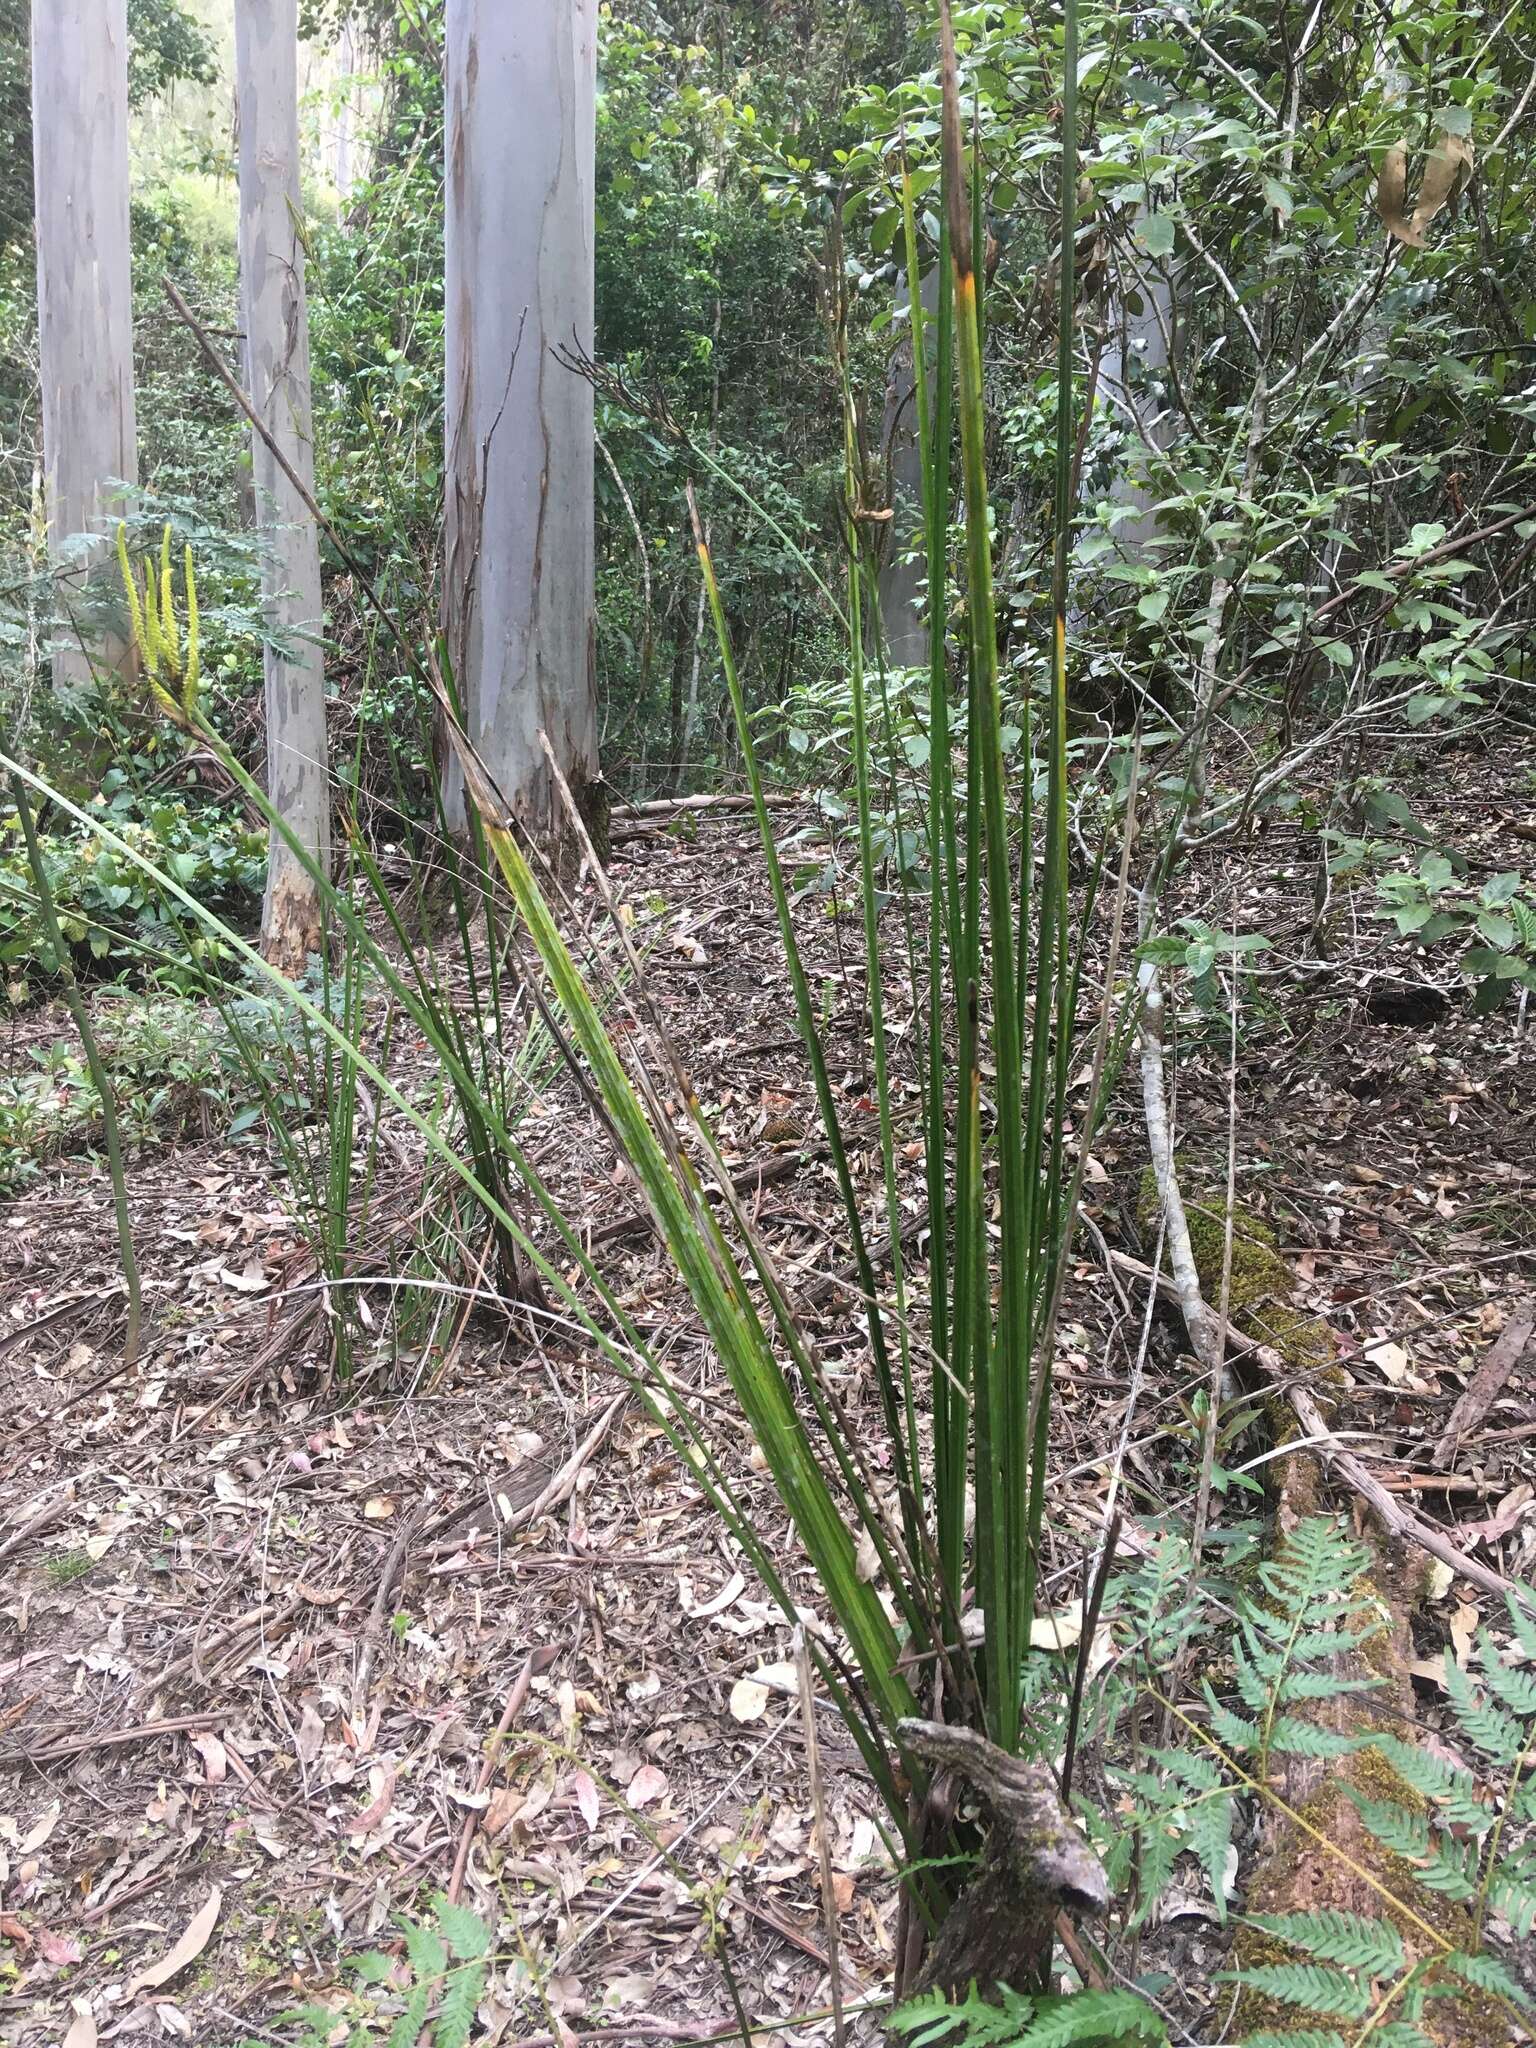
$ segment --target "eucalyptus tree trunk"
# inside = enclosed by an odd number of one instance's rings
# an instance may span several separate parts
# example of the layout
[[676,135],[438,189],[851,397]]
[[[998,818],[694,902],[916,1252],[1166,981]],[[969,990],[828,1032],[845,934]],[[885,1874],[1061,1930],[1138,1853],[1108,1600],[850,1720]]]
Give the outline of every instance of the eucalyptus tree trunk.
[[[130,252],[126,0],[32,0],[32,81],[37,270],[46,506],[51,554],[59,562],[71,536],[102,532],[104,522],[125,509],[111,483],[133,484],[137,477]],[[54,649],[53,681],[67,687],[88,680],[92,665],[79,641]],[[91,649],[97,660],[120,666],[132,656],[122,641],[92,636]]]
[[[594,416],[592,387],[556,351],[590,352],[593,344],[596,0],[446,0],[446,390],[445,625],[467,732],[521,824],[541,839],[560,839],[567,826],[541,742],[544,733],[579,803],[602,828],[594,670]],[[449,828],[466,826],[463,780],[450,760],[444,780]]]
[[[926,569],[923,548],[925,534],[924,473],[918,439],[917,377],[910,320],[888,364],[881,445],[888,471],[890,512],[878,582],[880,618],[886,659],[892,667],[926,667],[931,655],[924,588]],[[936,266],[923,280],[921,293],[924,309],[931,314],[937,307],[940,277]],[[897,286],[895,304],[899,315],[909,307],[909,293],[905,278]],[[924,370],[932,389],[933,369],[925,364]]]
[[[236,0],[236,47],[239,120],[241,290],[248,394],[272,441],[312,496],[313,474],[309,348],[304,276],[297,109],[297,0]],[[325,867],[329,860],[329,808],[319,550],[314,521],[265,436],[252,432],[257,521],[266,543],[263,579],[272,639],[264,650],[268,793],[272,806],[302,847]],[[295,975],[322,942],[320,891],[275,824],[271,833],[261,944],[268,960]]]

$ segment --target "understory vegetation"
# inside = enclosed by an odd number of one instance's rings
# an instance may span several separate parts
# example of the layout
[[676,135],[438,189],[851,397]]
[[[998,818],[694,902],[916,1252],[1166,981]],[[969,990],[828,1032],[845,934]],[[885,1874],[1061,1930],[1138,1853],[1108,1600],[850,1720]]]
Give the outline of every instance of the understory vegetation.
[[[1296,6],[611,0],[595,10],[594,329],[548,357],[594,404],[594,675],[604,788],[595,807],[546,735],[560,831],[532,835],[474,739],[444,537],[449,28],[434,0],[314,0],[300,112],[315,474],[296,499],[321,553],[329,842],[305,840],[268,765],[273,662],[291,659],[252,462],[273,439],[243,393],[227,7],[129,5],[139,477],[130,505],[59,558],[42,515],[32,201],[15,155],[0,177],[0,1365],[14,1427],[0,1443],[0,2036],[84,2048],[140,2027],[208,2044],[870,2042],[961,2048],[1196,2042],[1214,2048],[1443,2048],[1536,2036],[1536,1307],[1530,993],[1535,986],[1536,10]],[[314,894],[322,941],[297,975],[273,954],[263,893],[281,856]],[[14,56],[0,56],[0,116],[19,145],[32,118]]]

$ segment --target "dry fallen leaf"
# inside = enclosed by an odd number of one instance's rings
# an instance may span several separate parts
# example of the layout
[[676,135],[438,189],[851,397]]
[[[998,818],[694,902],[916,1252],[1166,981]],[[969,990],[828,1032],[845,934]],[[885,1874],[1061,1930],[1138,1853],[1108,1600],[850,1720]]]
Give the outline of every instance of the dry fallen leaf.
[[47,1963],[57,1966],[67,1966],[80,1962],[84,1952],[82,1944],[76,1935],[56,1933],[40,1927],[35,1938],[39,1953]]
[[737,1722],[746,1723],[758,1720],[765,1713],[769,1697],[767,1686],[751,1678],[742,1678],[735,1683],[730,1694],[729,1711]]
[[643,1765],[635,1774],[629,1784],[626,1795],[629,1804],[637,1809],[654,1803],[664,1795],[668,1788],[668,1781],[664,1773],[653,1765]]
[[392,1518],[396,1511],[396,1502],[387,1496],[374,1496],[365,1501],[363,1509],[364,1518],[373,1521],[380,1521]]
[[314,1761],[323,1745],[325,1737],[324,1722],[312,1702],[306,1700],[302,1706],[299,1724],[295,1736],[295,1747],[300,1760],[306,1764]]
[[1400,1386],[1409,1373],[1411,1362],[1408,1352],[1399,1344],[1385,1339],[1367,1344],[1362,1356],[1378,1368],[1391,1384]]
[[48,1842],[57,1825],[61,1814],[60,1802],[55,1802],[33,1826],[17,1845],[19,1855],[23,1857],[33,1854]]
[[204,1764],[206,1782],[210,1785],[223,1784],[227,1775],[227,1755],[224,1746],[217,1736],[211,1733],[201,1733],[190,1737],[190,1745],[201,1757]]
[[355,1836],[365,1834],[385,1819],[392,1808],[396,1774],[393,1765],[376,1766],[371,1775],[371,1782],[375,1788],[372,1803],[347,1824],[347,1831]]
[[572,1788],[578,1807],[589,1833],[595,1830],[598,1822],[600,1807],[599,1796],[595,1782],[586,1771],[576,1771],[572,1781]]
[[1054,1614],[1035,1617],[1031,1623],[1030,1644],[1031,1649],[1058,1650],[1065,1651],[1074,1647],[1081,1638],[1083,1623],[1083,1609],[1081,1600],[1069,1603]]
[[218,1271],[218,1278],[226,1285],[239,1293],[254,1294],[265,1292],[269,1284],[260,1255],[253,1253],[244,1267],[238,1272],[228,1265],[221,1265]]
[[523,1794],[510,1788],[498,1787],[491,1793],[484,1812],[481,1831],[488,1837],[494,1839],[506,1829],[522,1810],[526,1802]]
[[778,1662],[760,1666],[750,1675],[752,1681],[772,1692],[779,1692],[792,1695],[798,1693],[798,1674],[793,1663]]
[[1449,1620],[1448,1626],[1458,1666],[1465,1670],[1480,1621],[1477,1606],[1461,1601]]
[[72,2004],[73,2017],[61,2043],[61,2048],[97,2048],[98,2033],[89,2004],[83,2000],[74,2000]]
[[222,1906],[222,1891],[215,1885],[207,1899],[172,1948],[157,1962],[148,1966],[128,1981],[124,1995],[129,1998],[141,1989],[158,1988],[167,1983],[199,1956],[207,1944]]

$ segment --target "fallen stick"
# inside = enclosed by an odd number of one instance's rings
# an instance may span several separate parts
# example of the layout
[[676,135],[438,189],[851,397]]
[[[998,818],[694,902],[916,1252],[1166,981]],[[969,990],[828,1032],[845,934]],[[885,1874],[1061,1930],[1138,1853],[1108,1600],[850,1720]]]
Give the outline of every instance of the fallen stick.
[[[755,801],[749,792],[720,792],[669,798],[654,799],[612,806],[610,816],[614,819],[666,818],[686,814],[735,813],[752,810]],[[769,809],[790,808],[805,801],[803,797],[793,794],[765,795],[764,802]]]
[[[752,1194],[760,1188],[794,1176],[805,1166],[829,1155],[826,1146],[815,1146],[774,1155],[736,1171],[731,1176],[732,1186],[738,1194]],[[621,1240],[630,1235],[654,1229],[654,1220],[648,1211],[632,1210],[596,1228],[587,1236],[589,1249]]]
[[1465,1437],[1480,1424],[1531,1343],[1536,1330],[1536,1297],[1528,1297],[1516,1303],[1499,1337],[1491,1345],[1452,1410],[1442,1437],[1430,1456],[1431,1467],[1443,1471],[1452,1464]]
[[[500,1745],[526,1701],[534,1673],[536,1653],[530,1653],[510,1688],[500,1721],[488,1747],[476,1780],[475,1793],[477,1798],[487,1792],[498,1762]],[[462,1827],[452,1872],[446,1890],[446,1898],[456,1905],[462,1887],[474,1834],[479,1821],[480,1811],[477,1806],[468,1812]]]
[[148,1722],[113,1730],[92,1732],[22,1752],[19,1758],[9,1759],[35,1764],[61,1761],[98,1748],[119,1747],[172,1735],[202,1732],[215,1727],[221,1719],[227,1718],[227,1709],[225,1713],[204,1712],[174,1719]]
[[[1536,1595],[1458,1549],[1435,1525],[1400,1503],[1362,1461],[1334,1438],[1313,1395],[1303,1387],[1288,1387],[1286,1396],[1310,1440],[1306,1448],[1369,1502],[1385,1526],[1396,1535],[1412,1543],[1482,1589],[1503,1597],[1513,1594],[1536,1617]],[[1258,1347],[1252,1355],[1265,1370],[1282,1377],[1287,1371],[1284,1359],[1267,1347]]]
[[354,1687],[351,1720],[356,1727],[366,1723],[367,1700],[375,1651],[383,1632],[385,1614],[416,1527],[415,1518],[408,1516],[402,1523],[389,1550],[364,1629],[356,1683]]
[[[534,1499],[505,1519],[498,1517],[497,1533],[513,1533],[529,1525],[550,1508],[564,1502],[573,1491],[582,1469],[606,1435],[614,1420],[630,1398],[630,1390],[626,1388],[609,1401],[593,1428]],[[427,1555],[434,1557],[450,1555],[461,1547],[465,1539],[462,1534],[430,1545]],[[463,1511],[455,1507],[447,1519],[457,1519]]]
[[[1345,1449],[1327,1423],[1313,1396],[1304,1388],[1284,1386],[1292,1374],[1284,1359],[1270,1347],[1251,1345],[1234,1332],[1229,1334],[1229,1351],[1238,1363],[1256,1363],[1282,1384],[1308,1440],[1292,1448],[1311,1451],[1368,1499],[1390,1528],[1478,1586],[1502,1596],[1513,1590],[1535,1614],[1536,1607],[1524,1589],[1460,1550],[1436,1526],[1400,1504],[1360,1459]],[[1153,1278],[1150,1267],[1128,1254],[1114,1250],[1111,1255],[1114,1267],[1144,1281]],[[1182,1306],[1182,1297],[1176,1282],[1159,1274],[1158,1293]]]

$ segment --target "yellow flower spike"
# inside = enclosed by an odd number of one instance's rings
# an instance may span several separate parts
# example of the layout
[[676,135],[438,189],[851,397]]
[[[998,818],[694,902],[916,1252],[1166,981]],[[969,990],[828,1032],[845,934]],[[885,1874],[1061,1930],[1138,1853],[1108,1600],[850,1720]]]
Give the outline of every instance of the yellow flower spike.
[[144,621],[138,593],[136,577],[129,561],[127,549],[127,531],[125,522],[119,522],[117,530],[117,554],[130,617],[133,644],[141,660],[147,660]]
[[161,664],[161,637],[158,613],[157,584],[152,565],[147,565],[145,573],[144,599],[145,657],[146,669],[152,681],[157,681]]
[[184,708],[190,716],[194,711],[199,691],[200,667],[199,617],[192,548],[187,544],[184,558],[184,576],[187,619],[186,664],[182,695]]
[[163,530],[161,554],[161,589],[160,620],[163,637],[163,652],[166,666],[172,677],[179,676],[181,667],[180,642],[173,595],[171,560],[171,527],[168,521]]

